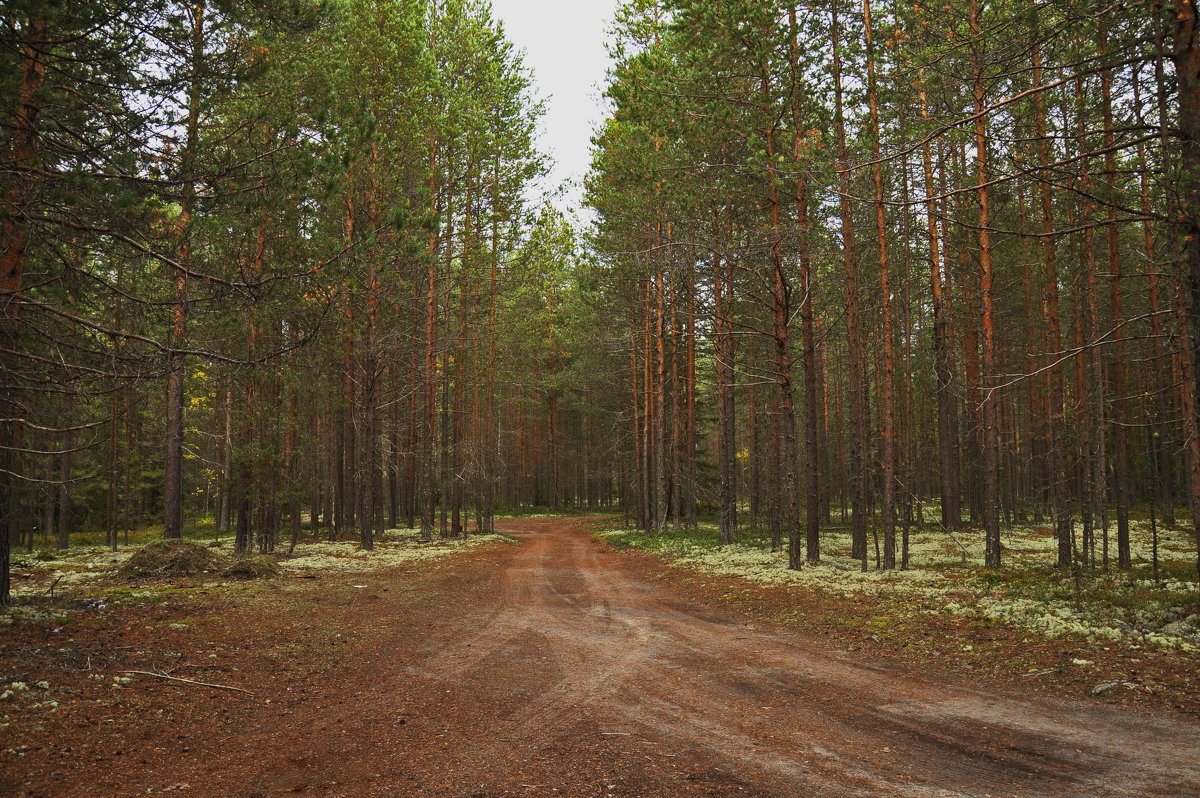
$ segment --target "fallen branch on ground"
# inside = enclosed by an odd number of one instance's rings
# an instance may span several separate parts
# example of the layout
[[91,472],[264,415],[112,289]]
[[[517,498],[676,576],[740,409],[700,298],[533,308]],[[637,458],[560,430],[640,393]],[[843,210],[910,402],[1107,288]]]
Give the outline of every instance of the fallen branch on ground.
[[125,671],[126,674],[146,675],[166,680],[174,681],[199,686],[238,692],[253,696],[253,692],[237,687],[204,682],[176,677],[165,674],[145,671]]

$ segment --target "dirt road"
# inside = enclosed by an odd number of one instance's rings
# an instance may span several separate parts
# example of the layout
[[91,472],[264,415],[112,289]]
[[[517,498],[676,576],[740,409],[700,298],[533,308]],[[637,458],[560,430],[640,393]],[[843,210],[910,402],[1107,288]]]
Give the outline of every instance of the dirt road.
[[440,595],[432,604],[389,617],[384,610],[373,632],[370,651],[348,652],[344,675],[323,679],[317,696],[263,708],[206,744],[193,730],[191,753],[155,762],[124,795],[160,793],[164,785],[184,784],[181,795],[453,796],[459,798],[527,796],[1200,796],[1200,723],[992,692],[985,685],[957,683],[866,662],[790,634],[753,629],[684,604],[640,577],[572,520],[536,520],[508,525],[523,543],[493,555],[493,573]]

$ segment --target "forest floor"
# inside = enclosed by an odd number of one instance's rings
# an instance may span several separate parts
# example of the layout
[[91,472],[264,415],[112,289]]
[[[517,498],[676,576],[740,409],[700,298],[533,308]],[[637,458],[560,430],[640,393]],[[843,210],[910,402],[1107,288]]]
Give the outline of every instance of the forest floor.
[[[27,686],[8,697],[0,733],[0,794],[53,797],[158,795],[235,796],[596,796],[1200,796],[1200,723],[1191,689],[1121,689],[1090,698],[1089,687],[1125,661],[1107,660],[1080,641],[1031,639],[1006,625],[942,613],[892,636],[853,618],[876,618],[877,601],[676,568],[644,550],[616,551],[592,535],[594,521],[538,518],[502,523],[519,544],[491,543],[437,557],[391,562],[382,570],[323,568],[235,586],[187,579],[58,618],[26,617],[0,631],[0,678]],[[1167,651],[1145,661],[1141,679],[1165,683],[1161,668],[1196,669],[1187,652]],[[248,694],[130,673],[157,673],[248,690]],[[1063,666],[1086,655],[1094,671]],[[989,643],[986,655],[964,649],[975,640]]]

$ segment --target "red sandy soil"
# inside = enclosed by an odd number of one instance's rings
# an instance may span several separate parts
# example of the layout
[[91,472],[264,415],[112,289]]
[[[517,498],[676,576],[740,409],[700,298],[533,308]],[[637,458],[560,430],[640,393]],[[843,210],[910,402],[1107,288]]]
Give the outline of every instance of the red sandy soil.
[[[273,582],[233,592],[195,589],[173,604],[111,608],[86,614],[58,635],[30,625],[0,630],[2,670],[33,682],[46,679],[60,710],[16,713],[0,739],[0,794],[59,798],[150,795],[231,796],[581,796],[1200,796],[1200,720],[1168,709],[1127,708],[1105,700],[1058,697],[1019,679],[956,669],[940,658],[928,666],[869,646],[849,645],[844,628],[826,635],[762,621],[780,613],[766,590],[736,607],[719,600],[720,580],[695,581],[644,556],[616,553],[590,537],[584,520],[536,519],[506,524],[522,543],[487,547],[459,557],[390,571]],[[128,687],[110,688],[114,674],[160,668],[180,677],[244,688],[253,695],[137,676]]]

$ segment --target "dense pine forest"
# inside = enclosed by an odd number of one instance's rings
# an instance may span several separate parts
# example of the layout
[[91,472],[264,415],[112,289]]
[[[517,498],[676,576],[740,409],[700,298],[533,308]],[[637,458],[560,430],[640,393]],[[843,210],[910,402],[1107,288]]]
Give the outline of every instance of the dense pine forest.
[[822,527],[847,522],[862,569],[906,567],[910,527],[933,519],[949,532],[967,526],[986,537],[986,566],[1003,565],[1003,526],[1032,519],[1053,529],[1062,568],[1131,568],[1130,516],[1193,523],[1200,508],[1200,435],[1197,430],[1196,304],[1200,296],[1196,4],[1190,3],[830,2],[806,5],[752,2],[630,3],[619,20],[611,118],[600,135],[590,197],[598,216],[595,243],[609,265],[604,295],[625,328],[615,333],[628,351],[624,498],[647,530],[695,520],[697,502],[716,509],[724,543],[761,517],[795,569],[822,558]]
[[232,535],[237,553],[277,551],[302,539],[357,536],[366,551],[386,529],[419,528],[423,540],[491,531],[498,512],[620,507],[630,523],[653,534],[716,519],[723,544],[762,528],[795,570],[823,558],[826,530],[848,528],[861,568],[907,569],[910,531],[929,526],[985,541],[985,565],[1005,565],[1005,527],[1030,521],[1049,530],[1063,570],[1131,568],[1131,522],[1192,527],[1200,516],[1200,37],[1193,0],[983,2],[633,0],[621,7],[610,43],[614,63],[582,220],[538,196],[546,164],[535,137],[542,108],[528,71],[484,2],[473,0],[345,0],[329,3],[12,0],[0,14],[0,253],[3,269],[0,417],[0,602],[8,603],[11,552],[98,532],[115,548],[149,524],[171,539],[200,524]]
[[[308,526],[316,534],[358,533],[365,548],[386,525],[419,522],[428,536],[450,510],[456,535],[468,513],[485,529],[495,505],[512,500],[498,493],[501,448],[528,444],[541,421],[498,425],[546,390],[538,376],[514,388],[513,374],[537,375],[547,358],[537,321],[561,276],[545,268],[566,244],[558,220],[545,215],[544,234],[530,237],[526,193],[544,166],[531,141],[540,111],[525,69],[483,4],[470,2],[178,3],[7,3],[3,13],[4,297],[2,488],[4,575],[10,548],[48,534],[65,547],[73,530],[103,530],[114,547],[132,530],[157,520],[169,539],[204,517],[235,533],[237,550],[270,551]],[[521,461],[524,482],[503,486],[511,492],[533,490],[535,450]]]
[[60,798],[334,796],[456,798],[894,798],[1200,796],[1200,0],[0,0],[0,795]]

